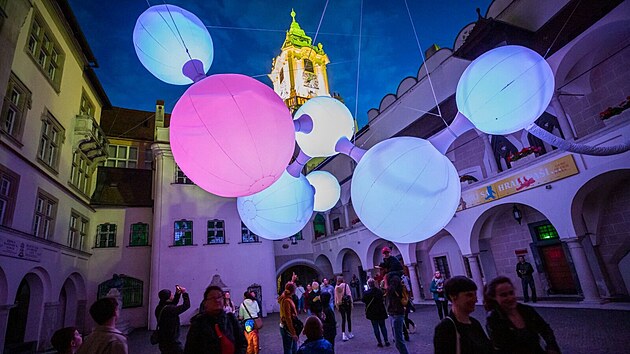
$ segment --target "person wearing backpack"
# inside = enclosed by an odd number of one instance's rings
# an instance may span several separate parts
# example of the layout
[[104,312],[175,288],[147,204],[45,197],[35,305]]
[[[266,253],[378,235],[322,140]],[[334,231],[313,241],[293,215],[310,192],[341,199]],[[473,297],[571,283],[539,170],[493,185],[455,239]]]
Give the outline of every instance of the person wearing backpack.
[[[157,320],[158,342],[161,354],[179,354],[183,353],[183,348],[182,344],[179,340],[180,332],[180,314],[184,312],[190,308],[190,300],[185,288],[176,285],[175,296],[169,289],[163,289],[159,291],[158,296],[160,300],[155,310],[155,315]],[[183,303],[178,305],[181,296],[183,299]]]
[[[335,306],[339,311],[341,315],[342,323],[342,340],[346,341],[353,338],[352,330],[351,313],[353,305],[353,301],[351,291],[349,285],[345,283],[343,277],[339,276],[337,280],[337,284],[334,292],[335,296],[334,300]],[[347,335],[345,330],[346,326],[346,320],[348,324],[348,330]]]

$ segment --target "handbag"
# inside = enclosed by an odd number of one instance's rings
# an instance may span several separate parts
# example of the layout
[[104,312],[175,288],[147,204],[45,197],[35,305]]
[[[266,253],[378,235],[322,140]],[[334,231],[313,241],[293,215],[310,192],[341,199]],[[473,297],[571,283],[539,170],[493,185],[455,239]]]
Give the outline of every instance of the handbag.
[[351,307],[352,305],[352,298],[351,296],[347,294],[348,285],[346,284],[345,288],[344,289],[344,294],[342,297],[341,301],[341,305],[345,307]]
[[158,316],[158,320],[156,329],[153,331],[150,337],[150,343],[153,345],[155,345],[159,343],[160,338],[159,331],[159,327],[161,316],[163,312],[163,311],[166,306],[164,306],[161,310]]
[[302,321],[296,316],[295,318],[294,316],[292,320],[293,326],[298,337],[301,334],[304,328],[304,325]]
[[252,319],[254,323],[254,329],[260,329],[263,327],[263,323],[262,318],[258,317],[254,318],[253,317],[249,311],[247,307],[243,302],[241,305],[242,306],[243,306],[250,317],[250,319]]

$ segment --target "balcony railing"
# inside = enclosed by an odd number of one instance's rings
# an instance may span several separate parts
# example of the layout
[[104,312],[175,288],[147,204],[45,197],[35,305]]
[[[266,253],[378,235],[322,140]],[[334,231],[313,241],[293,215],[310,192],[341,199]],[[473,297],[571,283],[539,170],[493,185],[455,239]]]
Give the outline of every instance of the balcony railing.
[[75,152],[78,148],[93,162],[107,159],[108,147],[108,141],[103,131],[94,118],[94,117],[86,115],[77,115],[74,133],[73,149]]

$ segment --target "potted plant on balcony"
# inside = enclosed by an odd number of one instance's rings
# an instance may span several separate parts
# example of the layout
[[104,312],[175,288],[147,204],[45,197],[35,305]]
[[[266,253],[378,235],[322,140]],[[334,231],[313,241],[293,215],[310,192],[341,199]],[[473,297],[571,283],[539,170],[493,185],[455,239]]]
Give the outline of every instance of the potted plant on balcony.
[[[521,165],[532,159],[541,152],[541,148],[537,146],[530,146],[526,147],[514,154],[510,153],[505,160],[510,163],[514,167],[517,165]],[[523,160],[525,158],[529,156],[532,157],[527,159]],[[515,165],[515,162],[520,160],[521,161]]]
[[613,107],[607,107],[604,111],[600,112],[599,117],[600,115],[600,119],[604,121],[610,118],[620,114],[625,110],[629,108],[630,108],[630,97],[629,95],[626,99],[617,106]]

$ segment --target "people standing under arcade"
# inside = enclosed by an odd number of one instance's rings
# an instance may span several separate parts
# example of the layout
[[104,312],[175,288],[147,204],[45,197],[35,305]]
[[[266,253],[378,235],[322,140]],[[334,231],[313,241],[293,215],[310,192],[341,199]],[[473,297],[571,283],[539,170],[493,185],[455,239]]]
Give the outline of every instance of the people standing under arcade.
[[448,313],[448,302],[445,295],[444,288],[444,280],[442,276],[440,271],[436,271],[430,285],[430,291],[437,307],[438,315],[441,321]]
[[447,280],[444,285],[444,290],[447,297],[452,303],[451,310],[448,315],[436,326],[433,339],[435,354],[489,354],[494,353],[492,345],[478,320],[469,315],[474,312],[477,301],[477,286],[472,280],[464,276],[456,276]]
[[353,299],[357,299],[361,298],[360,285],[359,279],[357,278],[356,274],[353,274],[350,282],[349,283],[352,293],[352,295]]
[[[160,352],[164,354],[178,354],[183,353],[183,346],[179,339],[180,335],[180,314],[184,312],[190,308],[190,300],[185,288],[176,285],[175,295],[168,289],[163,289],[159,291],[158,296],[160,301],[156,307],[154,313],[157,321],[158,333],[158,341]],[[181,296],[183,299],[183,303],[178,305]]]
[[322,312],[324,305],[321,298],[321,292],[319,284],[316,282],[312,282],[312,289],[308,297],[308,301],[310,313],[319,317]]
[[[323,278],[322,282],[323,282],[321,286],[320,287],[320,291],[323,292],[327,292],[331,294],[331,298],[334,299],[334,291],[335,287],[329,283],[329,279],[327,278]],[[328,305],[333,309],[334,307],[332,302],[331,301]]]
[[522,256],[518,256],[518,262],[516,268],[517,275],[521,278],[521,282],[523,290],[523,294],[524,302],[529,302],[530,297],[528,291],[528,285],[531,289],[532,293],[532,301],[535,302],[537,301],[537,297],[535,285],[533,277],[534,270],[532,265],[528,262],[525,261],[525,257],[521,255]]
[[244,291],[244,299],[239,308],[238,318],[245,322],[244,334],[247,341],[247,354],[259,354],[259,332],[255,325],[255,319],[257,319],[260,311],[254,292],[248,291]]
[[390,346],[385,321],[387,318],[387,312],[385,308],[383,291],[377,287],[375,279],[371,278],[368,281],[368,290],[364,292],[362,300],[365,304],[365,315],[367,319],[371,321],[375,337],[376,337],[378,347],[383,347],[383,343],[381,339],[381,333],[386,346]]
[[[355,336],[352,333],[352,326],[351,313],[353,305],[353,300],[351,292],[349,285],[345,282],[343,277],[339,276],[337,279],[337,284],[335,288],[335,295],[334,300],[335,308],[337,308],[341,315],[342,322],[342,340],[346,341],[353,338]],[[348,325],[348,332],[345,331],[346,327],[346,321]]]
[[191,325],[187,335],[184,351],[185,354],[214,353],[218,354],[246,354],[247,343],[242,330],[238,321],[233,313],[225,313],[223,305],[224,296],[222,289],[217,286],[211,285],[205,290],[202,305],[203,311],[196,315],[191,320]]
[[[487,283],[484,295],[484,308],[488,311],[487,322],[487,329],[493,345],[497,353],[530,354],[560,354],[560,349],[556,341],[553,331],[547,322],[536,312],[534,308],[517,302],[514,286],[509,278],[500,276]],[[546,349],[542,348],[540,344],[541,337],[546,344]]]
[[278,302],[280,306],[280,330],[283,346],[283,354],[295,354],[297,351],[297,344],[300,333],[297,333],[294,325],[294,321],[297,317],[297,311],[291,296],[295,293],[295,283],[290,282],[285,285],[285,289],[278,299]]

